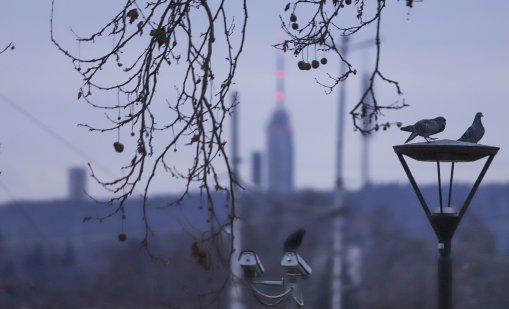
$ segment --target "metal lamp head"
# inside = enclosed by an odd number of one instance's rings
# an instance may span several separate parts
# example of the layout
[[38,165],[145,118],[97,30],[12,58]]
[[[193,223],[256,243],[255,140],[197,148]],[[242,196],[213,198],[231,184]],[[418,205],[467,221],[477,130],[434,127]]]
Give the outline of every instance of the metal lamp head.
[[304,280],[313,273],[311,268],[302,257],[296,253],[292,252],[286,252],[283,256],[282,261],[281,259],[281,264],[288,274],[295,275],[300,275]]
[[260,259],[257,254],[253,251],[249,250],[244,250],[239,254],[238,262],[242,269],[246,278],[252,278],[257,277],[262,275],[265,271]]
[[[447,140],[439,140],[433,142],[417,143],[392,146],[399,159],[435,232],[440,241],[451,239],[469,205],[477,189],[499,148],[495,147],[466,142]],[[461,208],[456,212],[451,206],[451,194],[454,171],[454,163],[459,162],[471,162],[479,160],[488,156],[488,158],[483,168]],[[418,161],[429,162],[436,162],[437,167],[440,207],[432,210],[428,206],[404,158],[405,156]],[[443,206],[440,166],[441,162],[452,162],[451,170],[448,201],[447,206]]]
[[449,140],[445,139],[431,142],[416,143],[393,146],[395,152],[399,155],[404,155],[418,161],[437,162],[435,161],[446,162],[471,162],[476,161],[485,157],[497,154],[499,147],[496,147],[473,143]]

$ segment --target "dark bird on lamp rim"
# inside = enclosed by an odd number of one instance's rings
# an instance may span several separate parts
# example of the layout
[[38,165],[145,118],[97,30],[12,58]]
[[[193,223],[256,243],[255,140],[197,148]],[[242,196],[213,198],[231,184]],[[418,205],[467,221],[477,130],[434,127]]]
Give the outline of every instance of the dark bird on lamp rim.
[[285,252],[296,252],[300,246],[302,242],[303,238],[305,234],[305,230],[303,229],[299,229],[294,232],[288,236],[284,243],[284,247],[283,248]]
[[443,117],[437,117],[433,119],[425,119],[417,121],[414,125],[405,126],[401,128],[402,131],[411,132],[411,134],[405,142],[405,144],[407,143],[416,137],[419,136],[423,137],[427,142],[437,139],[429,136],[442,132],[445,128],[446,124],[446,119]]
[[476,113],[476,114],[472,124],[464,133],[458,140],[458,141],[474,143],[478,143],[484,135],[485,131],[484,127],[481,121],[481,117],[484,115],[480,112]]

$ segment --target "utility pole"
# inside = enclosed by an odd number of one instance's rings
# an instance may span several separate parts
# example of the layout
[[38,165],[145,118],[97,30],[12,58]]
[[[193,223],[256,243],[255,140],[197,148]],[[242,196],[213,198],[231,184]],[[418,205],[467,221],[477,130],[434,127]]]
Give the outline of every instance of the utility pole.
[[[344,145],[344,131],[346,100],[346,80],[339,85],[337,141],[336,148],[336,168],[335,189],[333,209],[336,214],[334,219],[332,228],[333,238],[333,261],[332,284],[332,292],[331,309],[341,309],[342,305],[342,296],[343,288],[342,284],[343,268],[343,254],[345,253],[343,249],[343,216],[342,212],[344,197],[344,184],[343,167]],[[367,48],[374,45],[375,40],[370,40],[364,41],[351,45],[349,43],[349,37],[343,36],[341,42],[341,51],[343,58],[347,59],[349,51]],[[346,63],[341,61],[340,74],[347,70]]]
[[[370,184],[369,171],[370,173],[370,162],[369,158],[370,150],[370,144],[371,134],[363,133],[361,137],[361,185],[363,189]],[[362,73],[362,93],[368,87],[369,83],[369,76],[367,72]],[[372,128],[372,126],[367,115],[362,119],[362,126],[364,130],[368,130]],[[373,105],[370,95],[364,99],[366,104]],[[367,60],[364,61],[367,63]]]
[[[242,270],[236,258],[240,253],[242,245],[241,223],[239,219],[233,217],[232,226],[232,234],[234,238],[233,243],[233,254],[231,262],[232,279],[229,290],[229,309],[246,309],[242,303],[242,292],[239,280],[242,276]],[[239,147],[238,142],[238,132],[239,128],[238,121],[238,93],[234,92],[232,95],[232,103],[233,107],[231,131],[231,140],[232,144],[230,157],[232,161],[232,171],[235,182],[240,182],[238,165],[240,161],[238,150]],[[235,187],[231,189],[235,191],[236,206],[237,212],[239,212],[240,206],[239,200],[241,200],[238,195],[238,191]]]
[[[336,153],[336,166],[335,191],[333,208],[337,213],[333,221],[332,231],[333,233],[333,260],[332,283],[332,292],[331,309],[341,309],[342,305],[342,295],[343,247],[343,215],[340,210],[343,208],[344,191],[343,184],[343,156],[345,108],[345,101],[346,95],[345,91],[346,85],[346,79],[339,87],[338,115],[338,119]],[[342,49],[341,51],[344,58],[346,58],[348,53],[348,37],[344,36],[341,42]],[[342,61],[340,74],[346,71],[346,64]]]

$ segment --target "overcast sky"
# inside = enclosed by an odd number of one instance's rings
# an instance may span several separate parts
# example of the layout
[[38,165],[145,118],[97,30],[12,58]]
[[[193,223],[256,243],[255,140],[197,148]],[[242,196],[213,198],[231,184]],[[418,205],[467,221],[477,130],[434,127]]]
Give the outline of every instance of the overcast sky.
[[[412,10],[406,8],[403,1],[390,1],[383,20],[382,72],[388,77],[399,81],[406,101],[411,106],[402,111],[388,112],[384,120],[411,124],[420,119],[441,116],[447,117],[447,129],[436,137],[457,139],[471,123],[476,112],[483,111],[486,133],[481,143],[502,147],[486,177],[486,181],[506,182],[509,178],[509,140],[505,134],[508,120],[509,76],[509,2],[504,0],[482,1],[446,1],[426,0],[415,4]],[[13,41],[17,48],[0,55],[0,185],[0,201],[61,197],[67,195],[67,169],[72,166],[84,166],[90,161],[118,174],[119,158],[111,146],[117,134],[92,134],[76,124],[101,120],[102,114],[77,101],[80,79],[69,61],[51,44],[49,32],[50,0],[2,1],[3,16],[0,20],[0,46]],[[274,107],[276,51],[271,45],[277,42],[280,14],[286,2],[270,0],[248,1],[250,10],[246,47],[239,66],[236,89],[240,94],[242,176],[250,178],[249,158],[254,150],[265,151],[267,123]],[[337,114],[337,90],[328,96],[314,81],[316,71],[298,71],[294,56],[286,54],[286,104],[294,131],[296,184],[298,188],[330,189],[333,185]],[[70,26],[84,33],[97,28],[107,20],[118,1],[57,1],[55,15],[58,39],[71,50],[78,50],[68,30]],[[407,132],[392,129],[371,136],[370,177],[374,183],[407,182],[406,177],[392,149],[393,145],[401,144],[407,137]],[[345,177],[348,188],[356,189],[360,182],[360,135],[354,131],[349,117],[346,121],[345,152]],[[373,49],[355,52],[350,57],[360,73],[372,66]],[[352,107],[361,93],[359,75],[346,82],[347,108]],[[427,182],[433,180],[434,167],[418,168],[420,180]],[[155,193],[176,192],[181,188],[165,183],[156,183]],[[479,167],[463,166],[458,178],[470,179]],[[98,197],[108,195],[90,180],[90,192]],[[335,73],[339,68],[339,61],[329,56],[328,72]],[[353,41],[362,41],[372,37],[372,31],[366,31]]]

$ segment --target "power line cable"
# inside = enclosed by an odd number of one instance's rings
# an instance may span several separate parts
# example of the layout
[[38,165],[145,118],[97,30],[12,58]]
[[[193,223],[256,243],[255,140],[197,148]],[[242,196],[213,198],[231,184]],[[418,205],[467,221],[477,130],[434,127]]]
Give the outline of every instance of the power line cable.
[[70,142],[60,134],[47,125],[18,104],[16,102],[0,92],[0,99],[7,104],[16,111],[24,116],[34,124],[50,135],[63,145],[80,157],[87,161],[92,163],[104,172],[105,172],[111,176],[116,177],[112,171],[99,163],[86,153],[80,149]]
[[[57,132],[29,112],[7,96],[0,92],[0,99],[13,109],[27,118],[31,122],[54,138],[63,145],[76,154],[87,161],[91,162],[100,169],[111,176],[115,177],[112,171],[100,164],[90,156],[74,145]],[[5,183],[0,180],[0,187],[8,197],[13,205],[15,205],[21,212],[38,235],[42,236],[44,235],[34,219],[30,215],[15,198]]]

